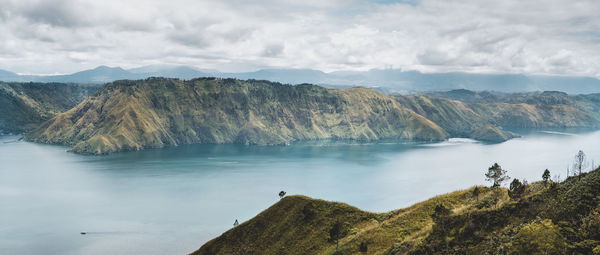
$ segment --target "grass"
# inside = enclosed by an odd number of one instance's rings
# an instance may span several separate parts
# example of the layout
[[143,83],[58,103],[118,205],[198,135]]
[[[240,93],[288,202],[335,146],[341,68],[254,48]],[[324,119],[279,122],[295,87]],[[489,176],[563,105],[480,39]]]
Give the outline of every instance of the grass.
[[[478,200],[471,196],[473,188],[437,196],[407,208],[384,213],[374,213],[366,212],[342,203],[331,202],[300,196],[291,196],[285,198],[249,221],[224,233],[222,236],[210,241],[193,254],[282,254],[349,254],[384,254],[393,248],[404,247],[408,249],[419,244],[430,232],[434,224],[431,216],[436,206],[442,204],[452,209],[456,215],[480,209],[474,207]],[[329,231],[335,221],[342,221],[346,227],[347,232],[339,241],[339,246],[336,253],[336,244],[330,240]],[[482,191],[479,200],[494,194],[489,188],[479,187]],[[366,252],[360,252],[361,245],[368,247]],[[509,198],[505,194],[500,202],[505,202]]]
[[194,143],[234,143],[267,145],[272,144],[286,144],[296,140],[339,139],[372,140],[387,138],[397,138],[427,140],[442,140],[446,138],[444,130],[429,120],[403,107],[392,98],[369,89],[359,88],[343,90],[328,89],[311,85],[292,86],[262,81],[242,81],[230,79],[199,79],[184,81],[173,79],[152,78],[142,81],[120,81],[107,85],[73,109],[55,117],[27,136],[28,140],[40,142],[65,144],[73,146],[73,151],[81,153],[102,154],[118,151],[160,147]]
[[[192,254],[399,254],[591,254],[600,249],[600,168],[579,177],[571,177],[561,183],[548,183],[536,182],[529,184],[521,197],[511,199],[504,188],[493,189],[479,186],[480,194],[477,198],[472,195],[474,187],[437,196],[409,207],[384,213],[369,213],[342,203],[324,201],[301,196],[286,197],[252,219],[208,242]],[[330,237],[329,232],[335,222],[342,222],[345,230],[337,245]],[[451,210],[449,215],[433,217],[439,204]]]

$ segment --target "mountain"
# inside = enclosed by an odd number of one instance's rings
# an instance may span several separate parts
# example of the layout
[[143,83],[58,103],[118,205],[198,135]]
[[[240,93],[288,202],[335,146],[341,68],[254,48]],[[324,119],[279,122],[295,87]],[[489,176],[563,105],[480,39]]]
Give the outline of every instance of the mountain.
[[326,73],[321,71],[308,69],[265,69],[252,72],[227,73],[214,70],[203,70],[188,66],[166,65],[151,65],[126,70],[118,67],[112,67],[101,66],[97,68],[68,75],[42,76],[28,75],[19,75],[8,72],[4,74],[0,71],[0,81],[69,82],[100,84],[122,79],[144,79],[150,77],[163,77],[184,79],[188,80],[201,77],[210,77],[267,80],[290,84],[310,83],[332,88],[344,88],[358,86],[371,87],[387,93],[396,93],[405,94],[416,91],[445,91],[457,89],[463,89],[475,91],[521,92],[544,91],[552,90],[575,94],[600,93],[600,80],[592,77],[580,77],[514,74],[480,74],[453,72],[447,73],[423,73],[416,71],[404,71],[396,69],[374,69],[367,71],[339,71]]
[[68,75],[47,76],[42,79],[45,82],[53,82],[76,83],[91,83],[98,84],[110,82],[115,80],[126,79],[138,79],[142,77],[142,75],[136,75],[129,72],[119,67],[115,67],[99,66],[98,68],[83,71]]
[[11,81],[15,79],[18,79],[18,75],[14,73],[8,71],[2,70],[0,68],[0,81]]
[[186,66],[159,65],[151,65],[132,69],[128,69],[129,72],[143,76],[142,78],[155,77],[177,78],[182,79],[188,80],[201,77],[215,77],[219,76],[219,72],[215,70],[201,70]]
[[234,143],[267,145],[284,144],[299,140],[332,139],[376,140],[381,139],[406,139],[432,141],[442,140],[451,137],[464,137],[493,142],[500,142],[519,136],[503,128],[600,127],[600,98],[597,94],[572,96],[561,92],[521,93],[506,95],[488,102],[478,101],[478,93],[469,91],[450,91],[448,95],[466,94],[461,96],[465,102],[443,97],[444,93],[437,93],[438,97],[430,95],[389,96],[368,88],[329,89],[310,84],[286,85],[266,81],[207,78],[186,81],[163,78],[150,78],[145,80],[131,81],[118,81],[106,85],[93,95],[74,108],[51,119],[24,137],[31,141],[73,146],[73,152],[98,154],[197,143]]
[[410,207],[385,213],[370,213],[345,204],[295,196],[286,197],[248,221],[242,223],[203,245],[192,255],[245,254],[413,254],[597,254],[600,250],[600,169],[575,177],[571,177],[561,183],[551,183],[536,182],[519,189],[519,194],[500,188],[475,187],[438,196]]
[[321,71],[308,69],[264,69],[255,72],[233,73],[221,73],[216,77],[233,78],[245,80],[246,79],[266,80],[278,82],[288,84],[303,84],[301,83],[319,84],[326,80],[329,75]]
[[106,85],[76,107],[53,118],[25,137],[29,141],[70,145],[74,152],[100,154],[120,151],[198,143],[284,144],[297,140],[334,139],[374,140],[387,138],[400,139],[411,139],[431,141],[447,139],[447,133],[433,122],[403,107],[393,98],[369,89],[357,88],[342,90],[329,89],[307,84],[293,86],[264,81],[206,78],[187,81],[162,78],[151,78],[137,81],[119,81]]
[[21,133],[35,128],[45,121],[53,117],[57,114],[65,111],[75,106],[89,95],[99,88],[96,86],[85,86],[72,84],[50,83],[8,83],[0,82],[0,108],[3,112],[0,116],[0,133]]
[[[528,128],[540,128],[589,127],[600,127],[600,105],[598,94],[572,96],[561,92],[543,92],[506,94],[500,93],[494,94],[487,92],[476,92],[464,90],[455,91],[405,96],[395,96],[396,100],[406,107],[438,124],[453,137],[469,137],[482,140],[497,141],[506,139],[490,139],[494,137],[514,137],[514,135],[496,128],[482,128],[489,126],[517,129]],[[492,135],[487,140],[484,134]]]

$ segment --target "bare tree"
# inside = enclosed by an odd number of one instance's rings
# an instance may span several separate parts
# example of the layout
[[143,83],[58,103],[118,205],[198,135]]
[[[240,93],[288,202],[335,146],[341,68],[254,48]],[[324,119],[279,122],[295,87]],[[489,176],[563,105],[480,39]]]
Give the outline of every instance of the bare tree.
[[561,181],[561,179],[560,174],[556,174],[555,176],[554,174],[553,181],[553,182],[558,183],[562,182]]
[[587,168],[588,162],[586,161],[586,157],[585,153],[581,150],[579,150],[579,151],[575,156],[575,161],[573,167],[573,171],[574,171],[576,175],[581,175],[582,172]]

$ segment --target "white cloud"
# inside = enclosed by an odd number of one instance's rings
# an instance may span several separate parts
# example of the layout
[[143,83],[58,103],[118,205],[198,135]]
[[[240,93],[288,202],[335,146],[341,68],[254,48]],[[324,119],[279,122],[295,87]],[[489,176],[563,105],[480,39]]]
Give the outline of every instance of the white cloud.
[[310,68],[328,71],[341,70],[361,70],[390,67],[429,72],[463,71],[477,72],[555,74],[600,76],[600,9],[600,4],[595,0],[497,1],[465,0],[380,1],[352,0],[321,1],[267,0],[259,1],[237,0],[171,0],[167,1],[157,0],[0,0],[0,68],[23,73],[66,73],[102,65],[133,67],[149,64],[181,64],[227,71],[246,71],[269,67],[298,68]]

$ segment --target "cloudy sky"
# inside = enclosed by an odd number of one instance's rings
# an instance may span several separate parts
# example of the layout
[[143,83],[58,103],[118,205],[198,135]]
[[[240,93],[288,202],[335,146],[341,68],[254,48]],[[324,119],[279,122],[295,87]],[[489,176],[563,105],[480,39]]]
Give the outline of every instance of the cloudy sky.
[[488,1],[416,0],[393,1],[339,0],[229,0],[0,0],[0,69],[23,73],[45,74],[68,73],[103,65],[129,68],[154,64],[179,64],[223,71],[251,71],[263,68],[308,68],[326,71],[391,68],[429,72],[459,71],[485,73],[513,73],[600,76],[600,1],[560,0],[529,1],[517,0]]

